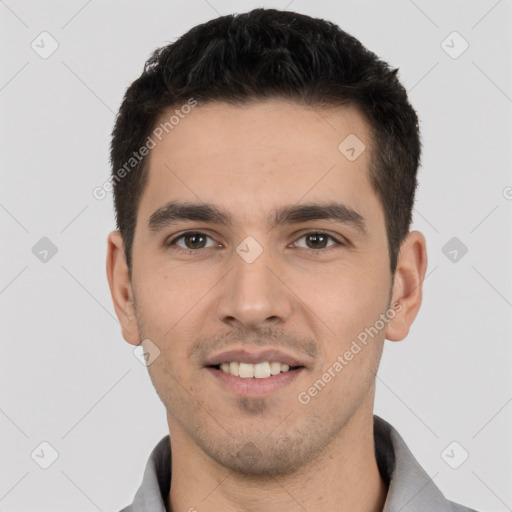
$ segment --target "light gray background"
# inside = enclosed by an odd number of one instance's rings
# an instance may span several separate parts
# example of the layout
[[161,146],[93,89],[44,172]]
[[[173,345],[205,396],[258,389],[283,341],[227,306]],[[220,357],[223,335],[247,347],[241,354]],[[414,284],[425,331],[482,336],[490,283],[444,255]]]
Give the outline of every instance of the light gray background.
[[[105,273],[106,236],[115,227],[111,197],[96,201],[91,192],[109,176],[108,148],[115,115],[127,86],[137,77],[153,49],[172,41],[193,26],[222,14],[246,11],[258,6],[284,8],[332,20],[400,71],[400,76],[421,119],[424,151],[413,227],[424,232],[428,240],[429,268],[424,288],[424,303],[407,341],[386,344],[378,378],[375,411],[398,429],[423,467],[447,497],[482,511],[512,511],[512,424],[511,343],[512,283],[511,66],[512,0],[460,1],[306,1],[240,2],[217,0],[181,2],[159,1],[4,1],[0,2],[1,63],[0,74],[0,161],[3,180],[0,195],[1,250],[0,299],[2,346],[0,362],[1,511],[117,511],[131,502],[152,447],[168,432],[164,409],[153,388],[145,368],[133,354],[133,347],[124,341],[112,306]],[[30,456],[44,442],[50,443],[60,456],[48,469],[42,469]],[[457,470],[450,467],[441,454],[455,440],[470,456]],[[470,45],[457,59],[447,54],[441,43],[456,30]],[[58,252],[44,264],[32,253],[33,246],[44,236],[56,245]],[[453,263],[441,250],[454,235],[468,248],[468,253]],[[48,31],[60,47],[45,60],[30,45],[50,49],[50,39],[41,42],[40,32]],[[461,39],[447,40],[452,53],[462,48]],[[449,453],[456,462],[463,452],[459,447]]]

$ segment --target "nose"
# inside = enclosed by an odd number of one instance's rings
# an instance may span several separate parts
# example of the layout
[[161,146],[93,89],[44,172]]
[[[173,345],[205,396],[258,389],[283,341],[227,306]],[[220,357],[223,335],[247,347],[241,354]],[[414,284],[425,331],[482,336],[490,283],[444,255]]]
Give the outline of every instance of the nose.
[[284,324],[291,314],[293,294],[288,287],[283,284],[283,280],[278,268],[278,262],[273,258],[270,250],[265,250],[253,261],[241,252],[233,251],[230,263],[231,270],[223,281],[218,295],[217,310],[217,317],[223,322],[228,324],[233,328],[258,329],[266,327],[269,323],[276,324]]

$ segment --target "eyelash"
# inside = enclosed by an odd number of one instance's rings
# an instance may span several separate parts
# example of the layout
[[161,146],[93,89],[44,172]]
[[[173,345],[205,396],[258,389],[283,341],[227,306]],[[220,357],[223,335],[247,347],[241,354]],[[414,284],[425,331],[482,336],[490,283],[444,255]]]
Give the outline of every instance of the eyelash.
[[[187,231],[167,242],[166,241],[166,246],[170,247],[174,246],[173,249],[188,255],[199,252],[199,251],[211,248],[211,247],[202,248],[196,249],[187,249],[177,246],[176,243],[177,241],[190,235],[201,235],[211,239],[211,237],[205,233],[198,231]],[[302,248],[313,252],[313,253],[320,252],[324,252],[329,249],[335,248],[337,244],[337,246],[345,246],[346,244],[337,239],[333,236],[325,232],[312,230],[301,234],[301,236],[297,239],[299,240],[309,235],[320,235],[329,238],[334,241],[336,245],[332,245],[328,247],[318,249]]]

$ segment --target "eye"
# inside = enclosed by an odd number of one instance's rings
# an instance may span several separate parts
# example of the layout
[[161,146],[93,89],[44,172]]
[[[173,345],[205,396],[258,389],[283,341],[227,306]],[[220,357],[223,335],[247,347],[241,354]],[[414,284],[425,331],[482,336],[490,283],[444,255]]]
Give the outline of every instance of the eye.
[[[186,251],[201,249],[218,246],[218,244],[214,243],[209,246],[205,245],[206,239],[211,238],[204,233],[195,231],[190,231],[182,234],[175,238],[171,240],[166,244],[169,246],[175,246]],[[178,241],[183,241],[185,246],[179,244]]]
[[[166,246],[173,246],[184,252],[189,253],[202,249],[213,247],[219,247],[219,245],[212,240],[211,237],[202,232],[194,231],[188,231],[167,242]],[[339,246],[346,245],[328,233],[316,231],[310,231],[302,235],[298,240],[305,239],[307,244],[302,246],[295,242],[296,246],[300,248],[317,250],[322,249],[327,249],[330,247],[338,245]],[[206,245],[209,238],[211,241],[210,245]],[[329,238],[332,242],[329,246],[328,243]]]
[[[343,243],[337,240],[332,236],[326,233],[322,232],[315,231],[311,231],[303,234],[299,239],[300,240],[304,238],[306,239],[306,247],[302,247],[300,248],[313,249],[325,249],[334,245],[344,245]],[[334,243],[329,246],[325,245],[330,238]]]

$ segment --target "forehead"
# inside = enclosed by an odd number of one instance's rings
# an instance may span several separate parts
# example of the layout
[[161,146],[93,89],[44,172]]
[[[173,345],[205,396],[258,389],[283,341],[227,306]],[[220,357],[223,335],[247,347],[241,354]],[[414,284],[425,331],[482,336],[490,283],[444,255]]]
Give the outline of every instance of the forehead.
[[[253,217],[254,213],[284,204],[296,203],[302,200],[340,200],[356,209],[365,207],[364,203],[375,203],[376,199],[369,184],[368,167],[370,162],[371,142],[368,126],[362,115],[354,107],[322,108],[305,107],[283,100],[266,100],[239,106],[217,103],[196,106],[163,131],[149,155],[148,180],[140,205],[140,215],[148,218],[154,208],[176,199],[222,204],[240,216]],[[175,111],[175,107],[161,116],[157,125],[163,126]]]

